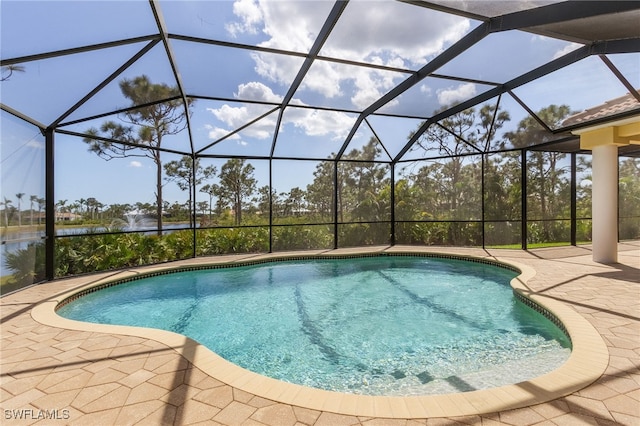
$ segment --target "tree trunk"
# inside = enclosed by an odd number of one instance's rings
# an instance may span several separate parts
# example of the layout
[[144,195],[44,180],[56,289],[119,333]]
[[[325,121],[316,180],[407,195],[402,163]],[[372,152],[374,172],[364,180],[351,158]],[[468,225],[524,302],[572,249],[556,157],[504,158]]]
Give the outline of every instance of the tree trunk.
[[549,229],[547,220],[547,210],[546,185],[546,181],[544,173],[544,161],[543,154],[541,154],[538,163],[540,182],[539,189],[540,193],[541,207],[541,211],[543,223],[543,234],[544,242],[549,241]]
[[241,224],[242,216],[242,205],[240,196],[236,195],[235,203],[236,225],[240,225]]
[[212,219],[212,211],[213,207],[212,204],[212,200],[213,198],[211,194],[210,193],[209,210],[209,226],[211,225]]
[[162,237],[163,221],[162,208],[163,208],[162,185],[162,164],[160,158],[160,152],[157,150],[154,154],[154,160],[156,164],[156,203],[157,225],[157,235]]

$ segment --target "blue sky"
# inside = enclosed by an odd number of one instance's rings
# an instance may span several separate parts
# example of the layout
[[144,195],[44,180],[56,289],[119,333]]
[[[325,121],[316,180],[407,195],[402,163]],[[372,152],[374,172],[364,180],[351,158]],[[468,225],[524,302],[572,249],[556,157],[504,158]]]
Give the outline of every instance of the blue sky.
[[[324,61],[315,62],[294,96],[290,105],[339,108],[356,112],[329,112],[311,108],[286,108],[275,155],[323,158],[339,149],[357,114],[410,75],[401,70],[417,70],[474,28],[479,22],[390,1],[351,1],[321,51],[320,55],[392,67],[398,71],[379,70]],[[229,98],[235,102],[197,100],[192,109],[192,132],[196,149],[203,148],[271,108],[247,101],[281,102],[304,59],[297,57],[174,40],[170,41],[185,89],[189,94]],[[1,4],[1,54],[3,59],[157,33],[148,1],[102,1],[38,2],[3,0]],[[310,48],[333,4],[328,1],[159,1],[169,33],[305,53]],[[25,71],[2,83],[2,102],[48,126],[147,44],[142,42],[108,49],[24,63]],[[56,199],[76,200],[91,196],[106,204],[117,203],[154,202],[155,166],[149,158],[139,157],[105,161],[90,153],[80,138],[58,135],[56,141]],[[502,83],[581,46],[524,32],[492,34],[436,73]],[[627,92],[597,57],[591,57],[538,81],[514,90],[534,111],[553,103],[567,103],[577,112]],[[44,196],[42,165],[44,161],[43,139],[36,128],[19,122],[2,112],[2,196],[15,200],[15,193]],[[485,91],[492,86],[429,77],[383,107],[379,112],[427,117],[442,106],[463,101]],[[155,83],[176,84],[162,44],[158,44],[94,97],[62,121],[66,122],[128,106],[118,87],[119,80],[145,74]],[[213,154],[268,155],[276,124],[277,111],[206,151]],[[421,120],[376,116],[369,119],[376,133],[394,156]],[[316,162],[274,162],[274,188],[282,193],[296,186],[303,188],[312,181]],[[610,57],[636,88],[640,86],[640,62],[638,53]],[[504,99],[513,120],[502,129],[511,131],[526,114],[512,99]],[[164,147],[188,151],[188,136],[184,133],[167,138]],[[184,202],[186,198],[173,182],[165,184],[165,200]],[[268,161],[255,161],[258,186],[268,185]],[[349,149],[360,147],[372,136],[370,128],[360,128]],[[68,126],[64,129],[82,132],[105,119]],[[222,161],[205,160],[203,164],[221,166]],[[164,162],[180,158],[166,153]]]

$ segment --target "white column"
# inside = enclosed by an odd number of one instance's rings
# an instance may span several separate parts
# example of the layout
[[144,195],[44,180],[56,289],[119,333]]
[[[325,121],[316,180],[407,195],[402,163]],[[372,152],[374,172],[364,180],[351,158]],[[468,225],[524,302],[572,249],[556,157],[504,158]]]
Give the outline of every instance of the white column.
[[602,263],[617,263],[618,215],[618,147],[612,143],[593,147],[592,152],[592,230],[593,260]]

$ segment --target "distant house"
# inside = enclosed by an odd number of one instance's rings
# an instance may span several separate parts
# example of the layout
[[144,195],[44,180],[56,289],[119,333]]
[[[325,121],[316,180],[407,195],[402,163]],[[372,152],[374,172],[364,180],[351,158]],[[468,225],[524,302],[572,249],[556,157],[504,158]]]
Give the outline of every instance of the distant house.
[[56,212],[56,221],[72,221],[82,219],[81,215],[70,212]]

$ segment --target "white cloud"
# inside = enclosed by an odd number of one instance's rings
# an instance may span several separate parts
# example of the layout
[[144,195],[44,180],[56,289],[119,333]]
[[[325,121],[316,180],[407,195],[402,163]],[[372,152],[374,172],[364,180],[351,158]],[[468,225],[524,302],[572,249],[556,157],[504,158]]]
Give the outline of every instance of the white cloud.
[[[321,54],[400,68],[415,67],[424,64],[466,33],[471,25],[469,20],[422,9],[396,2],[376,2],[374,6],[368,1],[351,1],[322,50]],[[227,28],[238,34],[245,32],[251,34],[262,32],[268,38],[260,46],[308,53],[332,5],[332,2],[297,2],[254,0],[237,0],[233,8],[238,20]],[[365,68],[354,71],[355,67],[349,67],[336,63],[316,61],[303,81],[300,88],[330,98],[347,95],[354,107],[364,109],[407,76]],[[278,84],[289,85],[299,70],[302,58],[256,52],[253,56],[256,71],[259,75]]]
[[553,59],[556,59],[565,55],[581,47],[582,47],[582,45],[577,43],[571,43],[566,45],[563,49],[556,51],[553,56]]
[[331,139],[336,140],[344,139],[351,129],[356,118],[341,112],[333,111],[304,109],[298,108],[292,108],[287,110],[287,114],[285,114],[285,123],[289,123],[301,129],[309,136],[323,136],[328,135]]
[[[231,128],[237,128],[258,117],[266,112],[270,108],[263,105],[253,104],[245,104],[239,107],[234,107],[226,104],[218,108],[207,108],[208,111],[221,121]],[[270,88],[261,83],[252,82],[238,86],[238,93],[235,94],[236,98],[249,99],[253,99],[260,101],[280,103],[283,98],[273,93]]]
[[464,83],[454,88],[442,89],[437,91],[437,96],[439,104],[443,106],[449,106],[460,101],[465,100],[471,97],[477,93],[476,85],[472,83]]
[[[534,44],[538,44],[533,49],[546,52],[547,54],[552,55],[552,59],[556,59],[565,55],[583,46],[583,44],[572,42],[566,42],[544,36],[540,35],[532,35],[530,41]],[[563,46],[560,48],[557,46]]]
[[207,125],[209,139],[213,140],[217,140],[225,136],[230,133],[230,131],[225,129],[213,126]]
[[[332,140],[344,139],[355,122],[355,117],[345,113],[339,112],[301,108],[288,108],[284,114],[282,124],[291,124],[305,132],[309,136],[323,136],[328,135]],[[224,123],[228,129],[208,124],[204,126],[208,133],[209,139],[216,140],[228,135],[231,131],[237,129],[252,120],[264,114],[269,109],[262,105],[247,104],[239,107],[235,107],[225,103],[219,108],[206,108],[215,118]],[[240,132],[229,137],[230,140],[235,140],[239,145],[246,146],[247,142],[241,138],[245,137],[263,140],[273,137],[278,111],[265,117]],[[269,88],[260,83],[253,82],[242,85],[238,88],[238,97],[243,97],[251,91],[251,98],[258,98],[275,102],[281,101],[281,97],[273,94]],[[294,98],[293,103],[299,106],[306,106],[303,102]]]
[[309,71],[301,86],[302,89],[307,89],[320,94],[328,98],[333,98],[342,95],[341,86],[342,74],[340,71],[340,65],[336,64],[332,64],[325,62],[316,62]]
[[261,46],[302,52],[308,52],[316,38],[317,34],[328,14],[333,2],[303,1],[304,2],[259,0],[259,6],[262,12],[264,26],[262,31],[269,36],[268,40],[262,43]]
[[217,118],[232,127],[236,127],[248,121],[248,109],[246,106],[240,107],[233,107],[227,104],[226,104],[221,107],[216,109],[212,108],[205,109],[210,112]]
[[[209,139],[213,141],[217,141],[222,138],[230,134],[230,131],[222,128],[210,125],[203,126],[208,130],[208,135]],[[248,144],[246,141],[242,140],[241,136],[237,133],[229,136],[224,140],[235,141],[236,144],[240,146],[247,146]],[[216,110],[208,108],[208,110],[212,112]],[[228,106],[229,105],[224,105],[223,108]]]
[[246,32],[252,34],[256,34],[258,31],[258,26],[262,20],[262,12],[257,2],[253,0],[237,0],[233,6],[233,13],[240,18],[240,22],[227,23],[226,27],[227,31],[234,36],[236,36],[240,33]]
[[285,85],[289,85],[293,80],[297,74],[303,62],[302,58],[291,56],[266,53],[255,53],[251,55],[255,63],[255,72],[273,82]]
[[275,128],[275,120],[270,120],[266,119],[261,121],[242,131],[243,135],[254,138],[262,140],[273,137],[273,132]]
[[142,167],[142,163],[138,161],[134,160],[129,162],[129,167],[138,168]]
[[[323,48],[320,54],[399,68],[419,68],[465,34],[472,25],[469,20],[395,2],[351,1]],[[237,0],[234,4],[235,21],[226,28],[233,34],[239,36],[243,33],[250,35],[260,34],[265,37],[259,46],[308,53],[334,3],[311,1],[301,2],[254,0]],[[402,81],[407,75],[382,70],[350,66],[337,63],[316,60],[299,87],[311,97],[319,95],[327,99],[343,98],[357,109],[366,108]],[[344,138],[351,129],[355,118],[343,113],[289,108],[284,115],[284,123],[291,123],[311,136],[327,135],[332,138]],[[267,81],[287,87],[299,71],[303,58],[269,53],[256,52],[252,55],[256,73]],[[229,129],[234,129],[256,116],[252,105],[237,107],[226,105],[210,112]],[[255,81],[239,85],[236,97],[279,103],[283,99],[263,83]],[[271,137],[275,124],[275,117],[268,117],[243,131],[243,135],[259,138]],[[439,92],[440,102],[450,102],[475,92],[475,85],[463,85]],[[222,135],[223,129],[215,128],[210,131],[211,136]],[[432,94],[432,88],[421,86],[422,93]],[[304,105],[300,98],[291,103]]]
[[443,51],[447,45],[460,39],[470,28],[470,20],[434,12],[395,2],[385,2],[355,1],[350,3],[343,15],[343,21],[338,24],[328,40],[325,53],[355,60],[364,60],[376,57],[387,58],[382,62],[386,65],[398,65],[398,60],[407,61],[415,65],[424,64],[433,56]]
[[45,149],[45,145],[44,141],[41,141],[34,139],[30,140],[26,143],[26,145],[27,147],[36,149],[43,150]]
[[[248,144],[239,133],[241,133],[246,136],[258,139],[265,139],[272,136],[273,126],[268,126],[257,124],[238,133],[233,134],[225,139],[228,140],[236,141],[237,144],[243,146],[247,146]],[[216,141],[230,134],[230,131],[219,127],[207,126],[209,129],[208,136],[211,141]],[[268,127],[268,129],[264,128]]]
[[[263,105],[253,104],[247,104],[237,107],[232,106],[228,104],[224,104],[219,108],[207,108],[206,110],[212,114],[220,121],[224,123],[230,130],[207,125],[208,134],[210,139],[215,140],[225,136],[231,131],[239,128],[264,114],[270,108]],[[234,95],[238,98],[245,98],[268,102],[281,103],[282,97],[273,93],[271,89],[263,84],[258,82],[249,82],[238,87],[238,92]],[[242,131],[244,136],[260,139],[265,139],[272,136],[275,125],[275,118],[272,116],[267,116]],[[240,138],[237,134],[230,137],[234,139]]]
[[271,88],[259,82],[249,82],[249,83],[238,85],[238,91],[235,95],[236,98],[252,99],[258,101],[271,102],[276,103],[280,103],[283,98],[273,92]]
[[383,71],[359,70],[354,76],[356,89],[354,94],[351,98],[353,105],[363,109],[369,106],[396,85],[397,75]]

